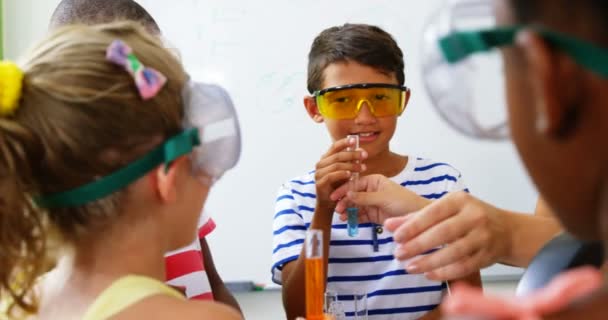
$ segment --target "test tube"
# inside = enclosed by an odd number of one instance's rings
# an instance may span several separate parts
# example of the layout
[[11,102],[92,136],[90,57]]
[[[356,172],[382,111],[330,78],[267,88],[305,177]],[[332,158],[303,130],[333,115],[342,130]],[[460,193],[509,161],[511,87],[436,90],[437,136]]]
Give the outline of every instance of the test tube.
[[337,292],[329,290],[327,290],[324,294],[324,312],[327,314],[331,313],[329,311],[332,304],[338,301],[338,296]]
[[[347,229],[349,237],[354,237],[358,235],[358,208],[354,204],[349,202],[347,208]],[[354,146],[347,147],[347,151],[355,152],[359,147],[359,135],[347,135],[347,141],[351,141],[354,140],[355,142]],[[355,188],[359,176],[359,172],[353,172],[348,182],[349,186],[349,191],[356,191]],[[356,163],[360,163],[357,159]]]
[[368,318],[367,301],[367,293],[366,293],[362,291],[357,291],[353,294],[354,310],[354,319],[357,320],[367,320]]
[[311,229],[306,232],[305,244],[305,286],[306,320],[324,320],[323,310],[324,300],[324,287],[325,281],[323,263],[323,234],[322,230],[315,229]]

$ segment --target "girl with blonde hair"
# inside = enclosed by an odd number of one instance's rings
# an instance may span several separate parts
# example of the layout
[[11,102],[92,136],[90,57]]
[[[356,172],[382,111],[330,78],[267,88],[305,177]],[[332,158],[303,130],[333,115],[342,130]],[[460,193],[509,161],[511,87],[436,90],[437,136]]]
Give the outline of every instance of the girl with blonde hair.
[[[240,315],[229,307],[211,302],[187,301],[177,292],[164,284],[164,253],[190,243],[193,239],[198,218],[212,183],[233,165],[240,149],[240,142],[233,109],[216,105],[207,107],[178,61],[158,40],[136,24],[122,22],[95,26],[69,26],[54,31],[27,55],[21,64],[2,62],[0,72],[0,301],[9,301],[9,317],[36,315],[41,319],[165,319],[171,317],[182,319],[239,319]],[[35,281],[51,264],[57,265],[38,287]]]

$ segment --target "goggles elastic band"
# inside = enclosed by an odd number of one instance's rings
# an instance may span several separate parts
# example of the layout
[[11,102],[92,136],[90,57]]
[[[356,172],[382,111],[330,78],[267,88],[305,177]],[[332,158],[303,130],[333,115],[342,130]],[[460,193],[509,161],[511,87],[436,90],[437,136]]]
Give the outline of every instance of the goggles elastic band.
[[53,194],[38,197],[33,199],[38,207],[52,208],[57,207],[73,207],[82,205],[105,197],[120,189],[125,187],[137,179],[143,176],[159,165],[164,163],[167,169],[170,163],[179,157],[190,153],[194,147],[200,145],[199,133],[197,128],[190,128],[167,140],[161,145],[151,151],[141,158],[121,169],[107,176],[95,181],[70,190]]
[[[475,53],[488,51],[497,47],[513,44],[517,33],[525,29],[525,26],[510,26],[476,31],[456,32],[439,39],[440,49],[449,63],[456,63]],[[531,28],[550,43],[562,50],[572,57],[575,61],[589,70],[605,78],[608,78],[608,50],[570,36],[565,34],[552,31],[540,28]]]

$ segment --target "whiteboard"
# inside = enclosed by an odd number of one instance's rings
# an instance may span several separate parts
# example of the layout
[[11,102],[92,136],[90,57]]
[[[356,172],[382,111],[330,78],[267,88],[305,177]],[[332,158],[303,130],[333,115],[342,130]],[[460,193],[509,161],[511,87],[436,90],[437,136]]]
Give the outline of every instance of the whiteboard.
[[[206,206],[219,227],[208,237],[216,266],[225,281],[241,281],[270,282],[272,223],[276,192],[281,183],[310,170],[329,146],[331,142],[324,126],[313,123],[307,116],[302,103],[306,90],[307,53],[314,37],[325,28],[347,22],[376,24],[392,34],[404,52],[406,68],[406,83],[412,90],[412,98],[404,115],[400,120],[391,147],[396,152],[448,162],[461,171],[465,182],[473,194],[500,207],[527,212],[534,210],[537,193],[527,177],[511,143],[481,142],[461,136],[441,120],[433,109],[423,87],[420,71],[420,46],[423,27],[428,18],[443,1],[437,0],[416,1],[410,0],[321,0],[293,1],[179,0],[170,1],[138,0],[158,21],[165,36],[179,51],[187,69],[195,79],[221,84],[230,92],[239,114],[243,136],[243,151],[240,163],[213,188]],[[484,276],[511,276],[520,273],[518,269],[495,266],[483,271]]]

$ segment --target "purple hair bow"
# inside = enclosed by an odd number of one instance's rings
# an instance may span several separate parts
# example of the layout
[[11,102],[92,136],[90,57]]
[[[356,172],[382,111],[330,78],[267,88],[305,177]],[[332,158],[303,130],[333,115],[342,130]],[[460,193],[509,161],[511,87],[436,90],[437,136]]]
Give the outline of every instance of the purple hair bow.
[[149,99],[157,95],[157,94],[167,81],[166,77],[158,71],[154,69],[145,67],[135,55],[130,47],[121,40],[114,40],[107,49],[106,54],[106,59],[125,68],[133,77],[141,97],[145,100]]

